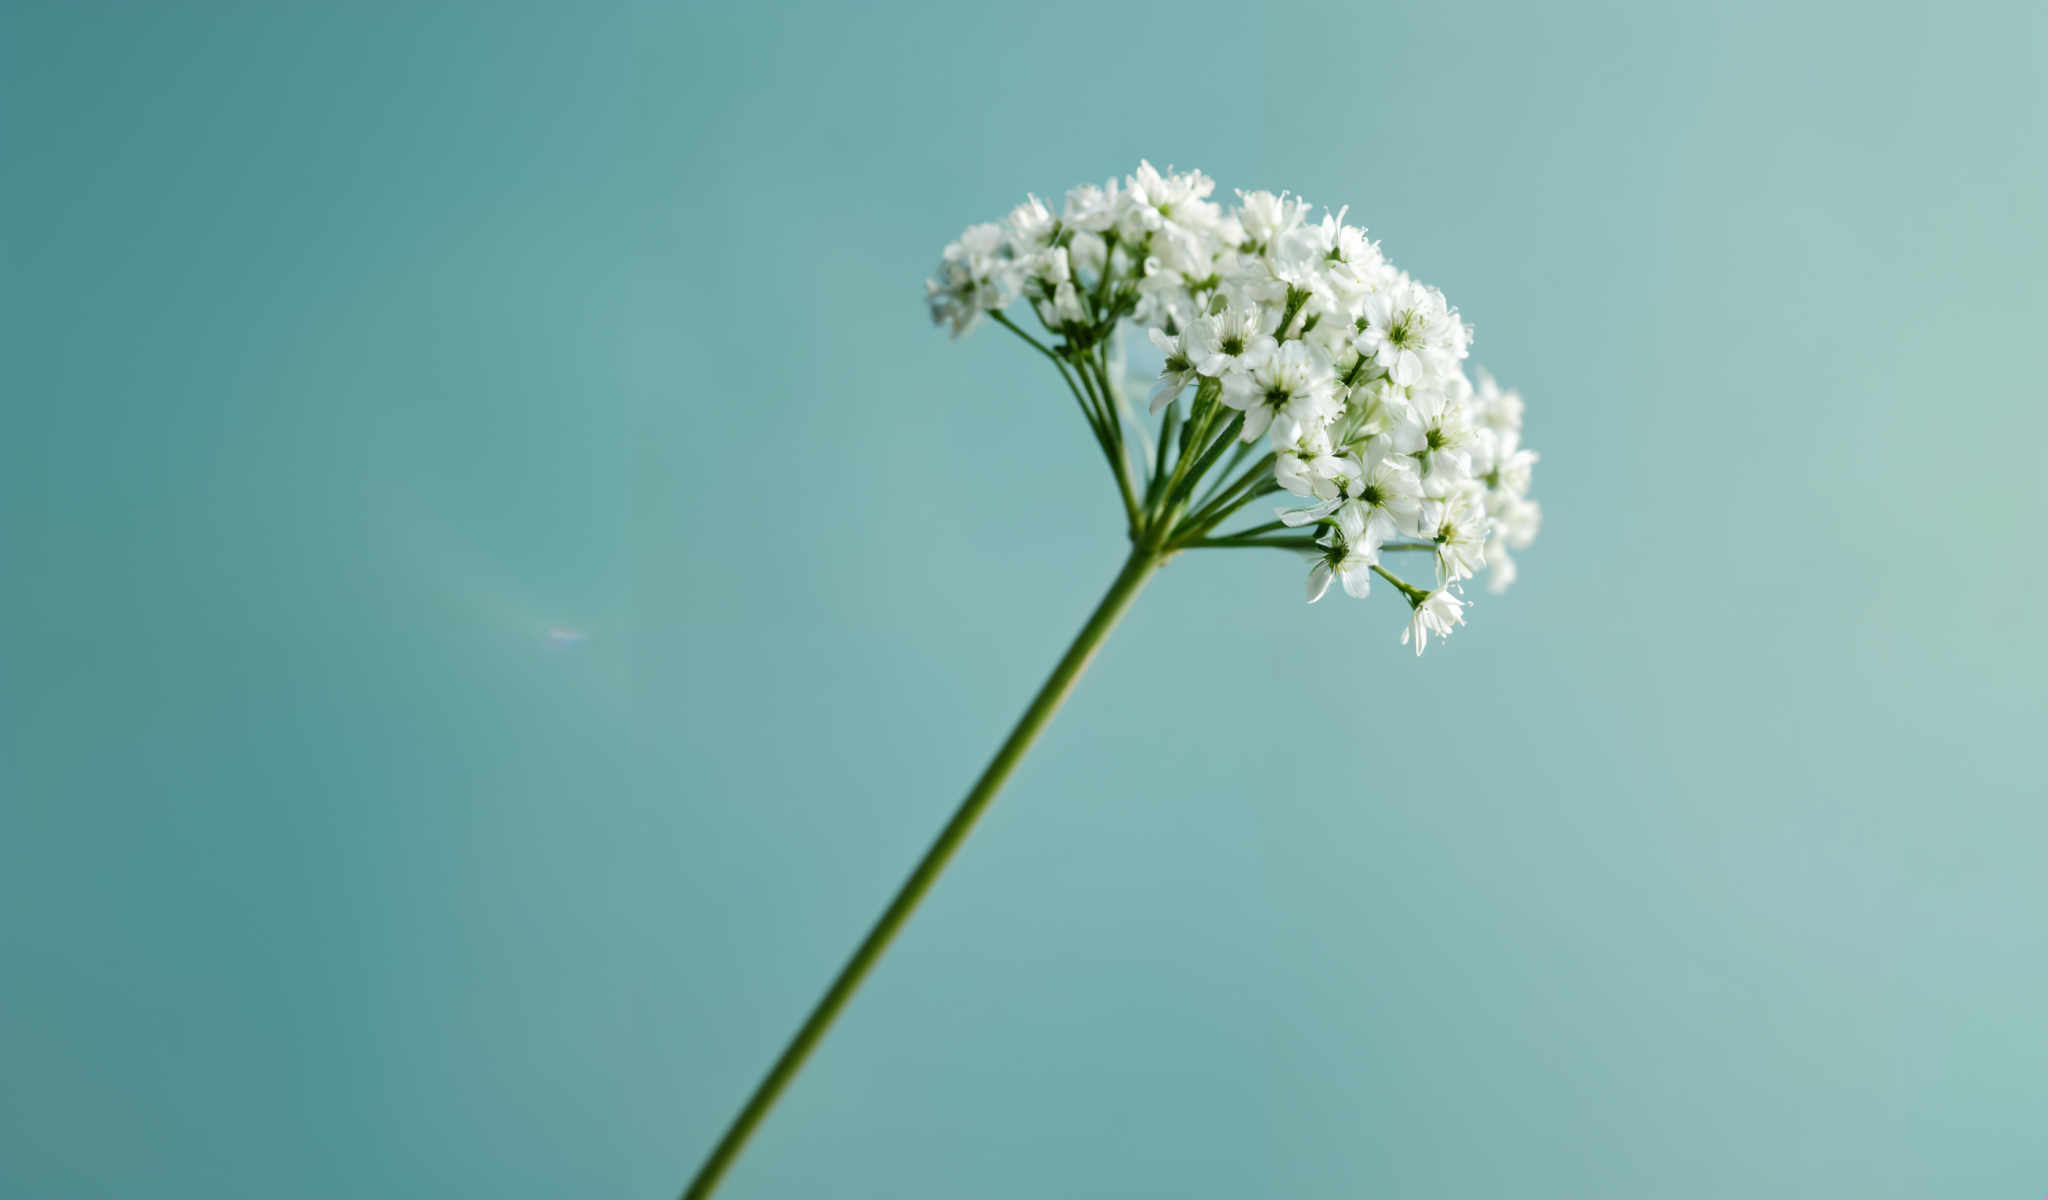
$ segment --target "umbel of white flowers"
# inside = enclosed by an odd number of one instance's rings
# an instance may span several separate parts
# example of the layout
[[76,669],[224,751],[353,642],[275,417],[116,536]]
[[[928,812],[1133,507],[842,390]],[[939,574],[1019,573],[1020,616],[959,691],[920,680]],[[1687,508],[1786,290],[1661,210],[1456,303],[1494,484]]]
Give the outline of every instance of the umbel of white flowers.
[[[1391,266],[1362,230],[1285,193],[1243,192],[1227,211],[1209,199],[1215,184],[1200,172],[1163,173],[1144,162],[1125,180],[1073,188],[1058,214],[1033,196],[1001,222],[972,226],[948,247],[927,289],[934,320],[963,335],[987,315],[1053,363],[1103,453],[1128,521],[1130,556],[972,788],[711,1151],[685,1191],[683,1200],[708,1200],[757,1127],[938,877],[1148,579],[1183,549],[1269,546],[1306,555],[1311,603],[1337,583],[1352,597],[1366,597],[1377,575],[1408,603],[1405,644],[1444,638],[1466,619],[1462,585],[1484,567],[1497,591],[1514,578],[1509,551],[1527,547],[1538,529],[1539,509],[1527,496],[1535,454],[1521,447],[1522,399],[1463,369],[1472,333],[1442,295]],[[1125,400],[1124,322],[1144,328],[1140,350],[1161,362],[1146,418]],[[1222,523],[1261,497],[1283,491],[1297,498],[1264,524],[1224,531]],[[1396,552],[1428,557],[1436,577],[1428,588],[1406,582],[1381,561]],[[1036,336],[1003,310],[1023,300],[1044,332]]]
[[[1527,495],[1536,454],[1521,445],[1523,399],[1482,372],[1464,371],[1473,332],[1440,292],[1391,265],[1362,229],[1287,193],[1243,192],[1227,210],[1210,199],[1215,183],[1200,172],[1161,173],[1146,162],[1123,180],[1072,188],[1057,214],[1033,195],[1000,222],[972,226],[947,248],[927,291],[933,319],[959,337],[987,314],[1051,358],[1071,389],[1115,474],[1134,540],[1165,554],[1205,546],[1278,546],[1309,555],[1308,599],[1319,600],[1335,580],[1350,596],[1365,597],[1375,573],[1400,591],[1411,612],[1402,640],[1420,650],[1464,621],[1463,583],[1484,566],[1496,593],[1516,577],[1511,552],[1527,548],[1539,528],[1540,508]],[[1164,361],[1149,405],[1160,418],[1155,436],[1124,401],[1119,331],[1126,320],[1141,327]],[[1219,535],[1219,524],[1259,496],[1281,491],[1300,499],[1267,525]],[[1428,553],[1434,562],[1434,587],[1411,586],[1382,565],[1383,553]],[[1002,310],[1025,300],[1051,343],[1032,336]],[[1131,468],[1125,426],[1155,445]],[[1205,495],[1195,491],[1228,451],[1230,459]],[[1230,479],[1264,438],[1269,451]]]

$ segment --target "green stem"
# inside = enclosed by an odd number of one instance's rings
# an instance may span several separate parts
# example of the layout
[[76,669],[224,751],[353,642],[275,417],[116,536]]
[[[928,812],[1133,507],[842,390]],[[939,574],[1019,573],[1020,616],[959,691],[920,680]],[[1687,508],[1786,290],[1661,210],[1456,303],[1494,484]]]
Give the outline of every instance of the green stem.
[[1226,486],[1217,497],[1201,507],[1194,515],[1178,524],[1177,533],[1181,536],[1200,536],[1259,496],[1281,491],[1279,485],[1273,480],[1271,472],[1276,456],[1268,452],[1239,478]]
[[1120,573],[969,793],[746,1103],[683,1193],[683,1200],[703,1200],[710,1197],[748,1139],[927,892],[1074,685],[1106,638],[1161,562],[1158,546],[1142,543],[1134,547]]
[[1211,486],[1192,506],[1197,512],[1207,507],[1210,502],[1221,496],[1226,489],[1237,481],[1232,478],[1232,474],[1256,449],[1257,442],[1239,442],[1228,460],[1216,474]]
[[1267,547],[1299,551],[1315,552],[1323,549],[1308,537],[1288,538],[1227,536],[1216,538],[1202,538],[1176,543],[1175,549],[1191,548]]
[[1235,530],[1224,536],[1235,537],[1248,537],[1274,533],[1289,528],[1284,521],[1277,520],[1245,529]]
[[1181,430],[1181,442],[1173,470],[1150,516],[1153,522],[1164,528],[1171,528],[1167,517],[1172,495],[1176,492],[1195,455],[1200,453],[1217,410],[1222,407],[1217,398],[1220,394],[1220,383],[1212,378],[1204,377],[1198,387],[1190,408],[1188,420]]
[[1110,281],[1113,275],[1113,257],[1117,239],[1114,231],[1107,231],[1104,236],[1104,258],[1090,308],[1091,316],[1098,314],[1105,306]]
[[1123,427],[1123,414],[1110,378],[1104,349],[1098,344],[1092,356],[1084,356],[1084,364],[1092,361],[1101,397],[1101,404],[1112,429],[1114,452],[1112,466],[1126,511],[1129,534],[1134,541],[1142,531],[1143,520],[1129,469]]
[[1166,406],[1162,416],[1154,460],[1143,499],[1143,509],[1149,513],[1166,481],[1168,458],[1173,443],[1178,436],[1181,410],[1176,396]]
[[1419,606],[1431,594],[1427,590],[1414,587],[1375,563],[1371,569],[1398,589],[1413,606]]
[[[1111,467],[1127,517],[1128,527],[1133,538],[1140,534],[1142,523],[1140,509],[1133,491],[1124,452],[1120,426],[1112,424],[1107,401],[1099,402],[1100,411],[1090,402],[1097,396],[1086,366],[1077,364],[1071,374],[1066,361],[1000,312],[989,313],[993,320],[1012,331],[1053,363],[1079,406],[1106,460]],[[1081,386],[1077,388],[1075,374],[1080,376]],[[1083,397],[1082,387],[1086,389],[1087,398]]]
[[1227,452],[1236,439],[1244,420],[1243,412],[1234,412],[1197,461],[1193,469],[1174,487],[1169,489],[1167,500],[1170,507],[1175,504],[1184,504],[1193,490],[1220,457]]
[[1059,356],[999,311],[991,310],[989,314],[992,320],[1010,330],[1057,365],[1062,362]]

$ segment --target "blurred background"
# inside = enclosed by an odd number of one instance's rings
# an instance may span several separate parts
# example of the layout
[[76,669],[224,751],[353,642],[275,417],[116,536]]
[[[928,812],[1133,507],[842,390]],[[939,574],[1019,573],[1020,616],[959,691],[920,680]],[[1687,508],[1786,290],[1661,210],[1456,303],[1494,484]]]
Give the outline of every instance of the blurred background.
[[727,1182],[741,1197],[2036,1196],[2048,1188],[2048,813],[2043,810],[2043,321],[2048,318],[2048,19],[2039,5],[1026,4],[9,4],[4,20],[6,432],[1,436],[0,1189],[17,1196],[665,1196],[677,1191],[984,762],[1121,562],[1122,520],[1094,449],[1045,364],[989,327],[954,345],[926,323],[920,283],[960,227],[1150,160],[1351,208],[1397,262],[1444,289],[1478,329],[1474,359],[1526,394],[1546,525],[1516,588],[1419,662],[1400,646],[1394,596],[1303,606],[1299,565],[1268,553],[1189,554],[1161,575]]

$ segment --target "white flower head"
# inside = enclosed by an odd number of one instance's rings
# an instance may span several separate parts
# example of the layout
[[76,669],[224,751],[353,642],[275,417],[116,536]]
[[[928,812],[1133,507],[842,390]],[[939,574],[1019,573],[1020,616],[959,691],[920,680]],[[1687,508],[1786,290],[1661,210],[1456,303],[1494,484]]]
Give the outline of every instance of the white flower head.
[[925,283],[934,324],[950,324],[952,335],[958,337],[972,328],[982,313],[999,309],[1017,297],[1023,276],[1014,249],[1003,228],[993,223],[969,227],[960,238],[945,248],[938,274]]
[[1410,619],[1401,639],[1403,645],[1409,644],[1412,638],[1416,654],[1420,657],[1432,633],[1440,639],[1448,638],[1453,628],[1463,623],[1465,603],[1447,590],[1438,590],[1419,601],[1414,601]]
[[1525,404],[1519,392],[1502,388],[1490,373],[1480,370],[1475,372],[1477,378],[1471,403],[1473,423],[1480,427],[1501,432],[1518,432],[1522,426]]
[[1459,489],[1444,497],[1424,500],[1418,524],[1422,535],[1433,544],[1440,582],[1447,585],[1469,578],[1486,562],[1485,548],[1489,524],[1480,496],[1471,489]]
[[1081,184],[1068,191],[1061,221],[1068,228],[1098,234],[1110,228],[1115,222],[1120,202],[1118,181],[1111,179],[1104,188],[1091,184]]
[[1233,373],[1249,371],[1263,363],[1277,348],[1275,338],[1261,329],[1261,315],[1257,308],[1244,302],[1197,318],[1189,327],[1188,353],[1199,374],[1219,379]]
[[1422,485],[1410,459],[1396,456],[1379,459],[1365,470],[1357,487],[1333,513],[1346,537],[1377,547],[1393,539],[1403,528],[1412,528],[1419,522],[1422,504]]
[[1488,570],[1487,589],[1496,595],[1505,593],[1518,577],[1518,568],[1509,553],[1503,540],[1497,538],[1488,542],[1486,550],[1486,562]]
[[1042,322],[1050,329],[1062,329],[1086,323],[1087,315],[1075,286],[1071,281],[1061,281],[1053,289],[1049,297],[1038,302],[1037,307]]
[[1006,222],[1011,237],[1019,247],[1041,250],[1051,246],[1059,225],[1058,219],[1036,195],[1028,195],[1026,202],[1013,209]]
[[1162,174],[1147,161],[1141,161],[1139,168],[1127,179],[1120,225],[1125,236],[1135,241],[1147,233],[1163,234],[1165,240],[1193,252],[1220,221],[1220,209],[1206,199],[1214,189],[1214,182],[1198,171]]
[[1176,397],[1198,377],[1185,346],[1186,334],[1171,335],[1159,328],[1153,328],[1148,331],[1149,340],[1165,355],[1164,365],[1150,398],[1150,411],[1157,412]]
[[1447,307],[1442,292],[1402,279],[1369,295],[1363,302],[1364,327],[1358,333],[1354,343],[1401,386],[1440,385],[1469,351],[1470,334],[1455,312]]
[[1224,380],[1221,398],[1225,404],[1245,413],[1240,438],[1248,443],[1263,435],[1276,417],[1287,416],[1304,425],[1326,425],[1336,410],[1335,379],[1328,362],[1304,342],[1289,341],[1274,354],[1248,372],[1233,374]]
[[1361,599],[1369,596],[1372,567],[1377,563],[1377,554],[1371,547],[1346,542],[1342,537],[1333,537],[1311,565],[1307,586],[1308,603],[1315,603],[1326,593],[1333,579],[1340,581],[1347,595]]
[[1508,497],[1496,506],[1489,502],[1494,533],[1515,550],[1527,549],[1533,542],[1541,526],[1541,507],[1536,501],[1523,497]]
[[[1442,638],[1466,619],[1460,587],[1484,568],[1494,591],[1511,582],[1541,523],[1541,508],[1529,495],[1537,454],[1522,443],[1524,399],[1466,363],[1473,332],[1443,294],[1395,267],[1345,209],[1317,209],[1289,192],[1243,191],[1221,206],[1208,175],[1145,163],[1126,176],[1071,188],[1057,212],[1033,193],[996,223],[972,226],[947,246],[926,290],[933,319],[958,336],[1019,298],[1050,336],[1041,338],[1000,320],[1081,378],[1088,392],[1081,406],[1117,477],[1133,536],[1152,532],[1173,550],[1223,544],[1309,548],[1311,600],[1341,581],[1349,594],[1365,596],[1377,572],[1412,604],[1404,642]],[[1125,425],[1146,420],[1124,403],[1126,323],[1142,330],[1160,365],[1148,399],[1165,423],[1126,439]],[[1223,520],[1277,489],[1298,498],[1273,522],[1232,533]],[[1411,584],[1377,561],[1389,546],[1403,561],[1431,563],[1435,591]],[[1241,474],[1236,474],[1262,437],[1273,451]],[[1121,453],[1127,441],[1143,448],[1136,457]],[[1227,445],[1233,423],[1242,446]]]
[[1285,192],[1276,195],[1268,191],[1239,192],[1240,204],[1237,217],[1250,251],[1262,254],[1277,244],[1283,244],[1303,226],[1311,207],[1308,202],[1297,197],[1290,199]]
[[1343,478],[1355,465],[1333,455],[1327,426],[1306,424],[1293,415],[1279,418],[1269,432],[1276,450],[1275,481],[1288,491],[1298,496],[1313,496],[1326,501],[1334,500],[1341,492]]
[[1395,441],[1414,458],[1425,475],[1455,480],[1469,477],[1471,473],[1470,449],[1475,439],[1465,408],[1453,402],[1445,392],[1417,389],[1410,395],[1409,410],[1394,431]]
[[1512,431],[1500,432],[1492,429],[1482,428],[1477,431],[1472,447],[1472,472],[1503,498],[1525,496],[1531,487],[1534,466],[1539,459],[1536,452],[1519,446],[1519,433]]

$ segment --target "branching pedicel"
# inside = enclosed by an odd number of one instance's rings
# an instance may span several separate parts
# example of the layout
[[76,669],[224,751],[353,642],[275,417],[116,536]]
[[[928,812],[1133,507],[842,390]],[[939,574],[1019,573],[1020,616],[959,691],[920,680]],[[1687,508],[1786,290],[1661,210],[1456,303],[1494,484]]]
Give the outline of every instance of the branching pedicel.
[[[1124,182],[1075,187],[1058,216],[1033,196],[1000,223],[971,226],[949,247],[927,289],[934,320],[963,335],[986,314],[1041,351],[1063,375],[1115,476],[1134,542],[1151,543],[1163,555],[1198,546],[1275,546],[1309,554],[1308,599],[1317,601],[1335,580],[1352,596],[1365,597],[1375,572],[1401,592],[1412,613],[1402,639],[1417,649],[1464,621],[1462,583],[1484,566],[1497,593],[1515,578],[1509,551],[1526,548],[1537,531],[1541,511],[1527,496],[1535,453],[1520,446],[1522,399],[1480,372],[1476,387],[1463,371],[1472,332],[1441,294],[1392,266],[1342,211],[1311,221],[1309,203],[1282,193],[1244,192],[1228,211],[1208,199],[1215,184],[1199,172],[1162,174],[1143,162]],[[1149,408],[1161,415],[1154,453],[1131,464],[1126,427],[1133,425],[1108,346],[1125,320],[1140,326],[1165,359]],[[1307,502],[1253,528],[1219,534],[1221,524],[1259,497],[1284,490]],[[1380,564],[1383,552],[1431,554],[1436,587],[1414,587]],[[1052,344],[1037,339],[1001,311],[1026,298]],[[1264,436],[1269,449],[1232,478]],[[1218,483],[1200,489],[1222,463]]]
[[[1439,293],[1390,266],[1362,231],[1284,194],[1248,193],[1228,212],[1208,200],[1214,184],[1200,173],[1161,174],[1145,163],[1125,181],[1073,189],[1058,217],[1033,197],[1000,224],[975,225],[945,250],[938,276],[927,284],[934,319],[963,334],[987,314],[1053,362],[1112,470],[1133,543],[1126,564],[976,783],[703,1163],[684,1197],[708,1198],[773,1104],[931,886],[1149,577],[1175,552],[1200,547],[1280,547],[1309,555],[1308,596],[1313,603],[1336,581],[1352,596],[1367,596],[1374,573],[1396,588],[1411,608],[1404,643],[1444,637],[1465,618],[1460,586],[1484,565],[1496,591],[1514,578],[1508,550],[1525,548],[1538,528],[1538,507],[1526,497],[1535,454],[1519,446],[1522,400],[1481,375],[1476,388],[1462,372],[1471,332]],[[1124,400],[1115,340],[1125,319],[1142,326],[1164,362],[1149,405],[1160,421],[1154,437]],[[1258,498],[1284,490],[1303,500],[1263,525],[1220,533],[1221,524]],[[1384,552],[1430,554],[1436,581],[1428,590],[1403,581],[1379,562]],[[1027,298],[1049,340],[1034,337],[1001,310]],[[1142,439],[1134,466],[1129,437]]]

